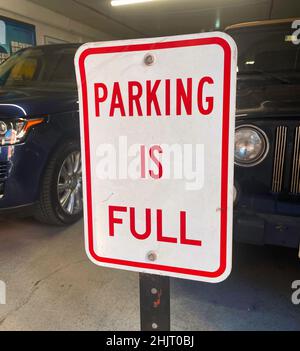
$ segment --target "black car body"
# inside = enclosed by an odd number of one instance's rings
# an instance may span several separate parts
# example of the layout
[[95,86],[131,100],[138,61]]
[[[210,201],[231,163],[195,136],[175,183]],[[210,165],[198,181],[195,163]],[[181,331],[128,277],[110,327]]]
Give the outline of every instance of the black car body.
[[[235,180],[236,194],[234,216],[234,238],[240,241],[261,244],[271,244],[290,247],[299,247],[300,239],[300,46],[297,42],[294,20],[277,20],[242,24],[229,27],[226,32],[235,39],[238,49],[238,76],[235,155]],[[259,139],[257,135],[263,140],[261,146],[264,150],[256,159],[243,161],[243,157],[247,159],[247,147],[254,148],[255,139]]]

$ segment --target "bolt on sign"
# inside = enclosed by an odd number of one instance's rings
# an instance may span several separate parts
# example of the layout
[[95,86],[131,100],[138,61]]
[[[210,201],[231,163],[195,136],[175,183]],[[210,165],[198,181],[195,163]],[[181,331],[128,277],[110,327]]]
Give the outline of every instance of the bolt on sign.
[[209,282],[220,282],[229,275],[231,268],[232,239],[233,161],[237,49],[233,40],[226,33],[209,33],[147,39],[91,43],[81,46],[76,55],[75,62],[79,93],[83,161],[85,234],[87,254],[94,263],[103,266]]

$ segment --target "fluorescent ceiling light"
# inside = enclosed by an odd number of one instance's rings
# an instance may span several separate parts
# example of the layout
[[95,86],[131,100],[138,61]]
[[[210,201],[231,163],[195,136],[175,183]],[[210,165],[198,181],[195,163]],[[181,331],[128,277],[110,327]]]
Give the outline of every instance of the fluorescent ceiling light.
[[118,6],[134,4],[149,2],[151,2],[154,0],[112,0],[111,3],[112,6]]
[[220,28],[221,22],[220,24],[220,20],[221,19],[217,18],[215,24],[215,28],[218,29]]

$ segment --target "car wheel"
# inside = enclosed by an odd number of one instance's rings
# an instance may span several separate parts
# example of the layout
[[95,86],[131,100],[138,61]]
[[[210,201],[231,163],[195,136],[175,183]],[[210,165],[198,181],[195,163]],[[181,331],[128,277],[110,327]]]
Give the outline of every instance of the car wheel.
[[75,222],[82,217],[83,202],[82,195],[82,173],[80,148],[77,142],[70,141],[59,148],[51,159],[46,168],[41,188],[39,201],[35,215],[36,219],[44,223],[55,225],[67,225]]

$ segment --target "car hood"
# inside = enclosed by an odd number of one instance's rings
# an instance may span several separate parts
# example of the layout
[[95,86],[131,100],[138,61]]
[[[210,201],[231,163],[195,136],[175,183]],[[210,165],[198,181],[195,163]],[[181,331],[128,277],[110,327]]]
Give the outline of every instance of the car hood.
[[285,116],[300,116],[300,85],[298,84],[278,83],[268,84],[261,81],[250,81],[238,80],[236,105],[237,111],[237,117],[242,117],[250,115],[254,117],[259,117],[264,116],[268,117]]
[[78,110],[78,98],[76,90],[66,90],[66,88],[58,87],[44,88],[38,87],[40,88],[20,88],[8,89],[0,88],[0,118],[26,117],[35,117],[41,115],[45,115]]

